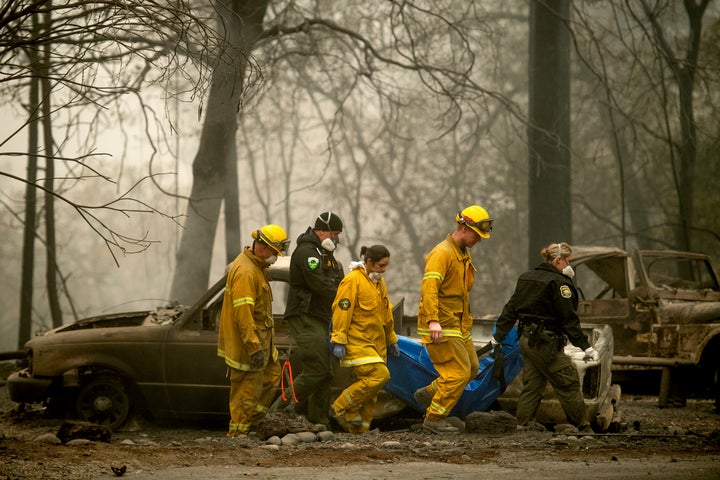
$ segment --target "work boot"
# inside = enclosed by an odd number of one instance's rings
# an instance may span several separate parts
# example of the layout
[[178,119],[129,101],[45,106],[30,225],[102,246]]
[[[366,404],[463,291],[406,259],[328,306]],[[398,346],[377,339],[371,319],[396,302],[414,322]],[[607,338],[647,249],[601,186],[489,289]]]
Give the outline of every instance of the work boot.
[[442,418],[438,420],[431,420],[426,418],[423,423],[423,429],[437,434],[457,434],[461,433],[461,429],[453,424],[446,418]]
[[348,423],[349,423],[344,417],[344,416],[335,412],[334,406],[330,406],[329,416],[335,420],[340,428],[345,431],[349,431],[349,427]]
[[283,400],[282,396],[279,396],[270,406],[268,409],[268,413],[282,412],[288,409],[292,405],[294,409],[294,403],[291,402],[290,399],[286,400]]
[[363,422],[363,421],[362,417],[359,414],[354,417],[348,420],[347,419],[348,424],[355,426],[362,426]]
[[465,432],[464,431],[466,426],[464,421],[463,421],[457,417],[451,416],[450,416],[446,418],[446,419],[450,425],[457,427],[460,431],[459,433]]
[[422,387],[414,392],[413,396],[418,405],[426,409],[429,407],[432,401],[432,398],[427,391],[426,387]]

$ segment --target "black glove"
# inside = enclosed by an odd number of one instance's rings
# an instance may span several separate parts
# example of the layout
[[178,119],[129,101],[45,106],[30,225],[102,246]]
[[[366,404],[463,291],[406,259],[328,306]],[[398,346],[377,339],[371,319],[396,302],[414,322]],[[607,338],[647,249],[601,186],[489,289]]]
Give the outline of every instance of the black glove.
[[391,344],[388,346],[388,350],[391,356],[397,358],[400,356],[400,352],[398,342]]
[[497,344],[493,346],[493,351],[492,355],[493,359],[497,362],[502,363],[504,359],[504,351],[502,345],[503,344]]
[[262,349],[251,355],[250,360],[250,367],[255,370],[262,368],[264,364],[265,359],[265,355]]

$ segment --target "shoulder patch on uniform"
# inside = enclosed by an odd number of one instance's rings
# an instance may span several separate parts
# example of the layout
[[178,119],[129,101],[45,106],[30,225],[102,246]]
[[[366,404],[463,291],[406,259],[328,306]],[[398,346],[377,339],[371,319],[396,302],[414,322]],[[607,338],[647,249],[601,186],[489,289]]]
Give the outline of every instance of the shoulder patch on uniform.
[[566,285],[561,285],[560,288],[560,295],[564,298],[571,298],[572,296],[572,290]]
[[346,311],[350,309],[351,303],[349,299],[347,298],[343,298],[338,302],[338,306],[341,310]]
[[316,257],[308,257],[307,261],[307,265],[311,270],[315,270],[320,264],[320,260]]

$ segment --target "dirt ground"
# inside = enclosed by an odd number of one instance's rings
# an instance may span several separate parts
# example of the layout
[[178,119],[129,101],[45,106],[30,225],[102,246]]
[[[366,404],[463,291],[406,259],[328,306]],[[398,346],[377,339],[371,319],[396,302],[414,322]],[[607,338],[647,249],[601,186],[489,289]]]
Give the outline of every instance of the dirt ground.
[[224,427],[203,428],[191,425],[159,425],[148,420],[134,419],[113,434],[109,442],[89,442],[76,445],[45,443],[37,439],[42,435],[57,433],[64,420],[48,418],[40,408],[19,412],[17,406],[8,400],[4,380],[9,372],[7,363],[1,363],[0,372],[0,480],[41,479],[103,479],[118,478],[112,470],[124,467],[123,477],[141,479],[233,479],[237,478],[358,479],[409,478],[414,480],[436,478],[472,479],[490,476],[496,480],[516,477],[571,479],[613,478],[720,479],[720,417],[709,400],[689,399],[685,408],[657,408],[657,396],[623,393],[618,412],[622,428],[619,433],[579,437],[564,435],[550,431],[519,430],[506,435],[485,435],[472,433],[450,436],[430,435],[410,428],[389,431],[379,428],[361,436],[338,432],[328,441],[276,446],[267,444],[256,437],[226,438]]

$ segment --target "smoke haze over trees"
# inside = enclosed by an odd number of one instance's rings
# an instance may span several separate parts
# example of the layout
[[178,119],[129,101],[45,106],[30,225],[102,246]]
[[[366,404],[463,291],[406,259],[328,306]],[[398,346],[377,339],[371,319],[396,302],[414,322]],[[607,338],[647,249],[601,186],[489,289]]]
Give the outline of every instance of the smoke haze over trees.
[[[0,91],[8,112],[0,143],[0,221],[4,311],[0,320],[1,337],[14,339],[0,349],[14,349],[20,300],[22,236],[26,205],[24,183],[29,155],[27,131],[30,79],[43,76],[28,69],[28,45],[51,44],[70,68],[51,77],[54,148],[38,151],[37,185],[43,185],[45,158],[55,163],[54,192],[82,205],[102,205],[128,192],[142,204],[126,205],[128,216],[93,209],[110,228],[140,242],[141,248],[113,249],[65,203],[55,204],[56,263],[67,292],[59,297],[65,321],[114,309],[134,309],[139,298],[156,307],[172,299],[173,282],[184,281],[189,292],[203,291],[250,237],[251,230],[270,221],[284,226],[293,241],[322,211],[335,210],[346,222],[338,255],[345,264],[356,257],[362,244],[385,243],[393,260],[386,276],[392,300],[406,299],[406,309],[415,312],[424,255],[452,229],[456,211],[474,202],[485,206],[496,221],[493,236],[472,249],[478,272],[472,297],[474,314],[495,314],[512,291],[517,274],[541,259],[529,246],[530,227],[528,130],[534,126],[528,117],[529,2],[391,1],[215,2],[217,10],[202,2],[125,2],[128,13],[87,7],[88,21],[122,23],[119,19],[145,18],[147,22],[127,23],[128,36],[108,36],[109,26],[88,31],[106,33],[105,44],[92,37],[77,50],[58,48],[58,36],[23,37],[31,18],[20,28],[8,8],[62,6],[55,2],[9,1],[0,14],[0,40],[5,68],[0,69]],[[573,243],[660,248],[687,248],[719,256],[717,179],[720,172],[718,105],[720,18],[717,1],[642,1],[634,2],[533,2],[533,6],[568,4],[569,113],[570,213],[564,204],[543,206],[543,215],[570,214]],[[213,104],[208,97],[221,80],[225,82],[224,129],[234,131],[221,158],[206,154],[202,142],[218,142],[206,135]],[[44,244],[36,242],[32,331],[51,325],[44,282]],[[252,23],[230,21],[241,6],[263,8],[262,31],[250,42],[237,39]],[[187,206],[199,177],[214,197],[210,214]],[[169,3],[178,15],[163,17],[178,28],[141,30]],[[33,231],[45,237],[44,197],[39,192]],[[84,81],[83,95],[58,97],[64,83]],[[190,231],[205,233],[203,241],[179,255]],[[232,205],[232,186],[237,184],[237,209]],[[541,244],[564,240],[550,233]],[[51,17],[58,22],[69,12],[56,11]],[[207,224],[192,228],[195,214]],[[223,31],[216,21],[228,15]]]

